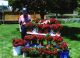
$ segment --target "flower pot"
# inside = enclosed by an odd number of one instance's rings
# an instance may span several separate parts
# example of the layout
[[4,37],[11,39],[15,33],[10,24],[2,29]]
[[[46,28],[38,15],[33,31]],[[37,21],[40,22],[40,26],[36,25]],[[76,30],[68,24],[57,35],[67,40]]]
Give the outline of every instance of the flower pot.
[[18,47],[13,47],[13,56],[17,56],[21,54],[21,46],[16,46]]

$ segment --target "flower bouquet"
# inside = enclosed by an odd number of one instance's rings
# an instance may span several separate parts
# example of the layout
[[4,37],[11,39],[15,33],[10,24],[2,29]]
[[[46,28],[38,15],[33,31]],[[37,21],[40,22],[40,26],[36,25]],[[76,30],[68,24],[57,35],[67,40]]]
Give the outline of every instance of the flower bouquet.
[[13,39],[13,46],[15,47],[20,46],[24,46],[26,43],[26,41],[21,39]]
[[50,29],[49,26],[49,24],[43,24],[42,28],[44,32],[44,33],[48,33]]
[[43,31],[42,26],[44,25],[42,24],[37,24],[38,29],[38,33],[42,33]]
[[60,36],[54,36],[53,39],[53,41],[57,43],[58,42],[62,42],[63,40],[64,39]]
[[13,46],[13,55],[16,56],[21,54],[21,50],[22,46],[24,46],[26,42],[24,40],[20,39],[13,39],[13,44],[12,42]]

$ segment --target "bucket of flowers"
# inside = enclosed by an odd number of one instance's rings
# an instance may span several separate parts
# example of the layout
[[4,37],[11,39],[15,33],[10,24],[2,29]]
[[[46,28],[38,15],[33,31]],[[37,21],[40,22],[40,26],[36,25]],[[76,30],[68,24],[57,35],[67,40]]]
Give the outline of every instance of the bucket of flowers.
[[70,57],[69,54],[68,44],[66,42],[62,42],[60,46],[59,57],[62,58],[69,58]]
[[26,43],[27,42],[21,39],[13,39],[13,44],[12,42],[13,46],[13,55],[16,56],[20,55],[21,54],[21,50],[22,46],[24,46]]

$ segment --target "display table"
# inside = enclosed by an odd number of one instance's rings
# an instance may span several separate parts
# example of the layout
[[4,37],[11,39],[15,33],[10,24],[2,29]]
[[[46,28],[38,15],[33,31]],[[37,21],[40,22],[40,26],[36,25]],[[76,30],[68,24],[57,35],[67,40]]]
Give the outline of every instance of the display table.
[[35,23],[31,22],[26,23],[25,27],[26,26],[27,27],[26,31],[25,31],[27,35],[25,35],[24,39],[13,39],[13,48],[14,46],[13,51],[13,55],[16,56],[21,55],[19,54],[23,53],[23,58],[31,57],[31,58],[35,57],[34,58],[36,57],[45,58],[48,56],[48,58],[69,58],[69,53],[68,44],[64,41],[62,36],[61,35],[60,31],[62,30],[62,26],[60,24],[56,19],[53,18],[49,19],[49,21],[47,20],[41,21],[40,24],[38,24],[39,22],[38,23],[34,22]]

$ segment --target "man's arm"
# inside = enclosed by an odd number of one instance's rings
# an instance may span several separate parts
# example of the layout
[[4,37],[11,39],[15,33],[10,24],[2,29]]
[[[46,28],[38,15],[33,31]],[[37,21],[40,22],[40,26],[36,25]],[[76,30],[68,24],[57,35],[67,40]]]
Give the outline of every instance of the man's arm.
[[22,22],[20,16],[18,20],[19,24],[19,30],[21,33],[21,26]]

